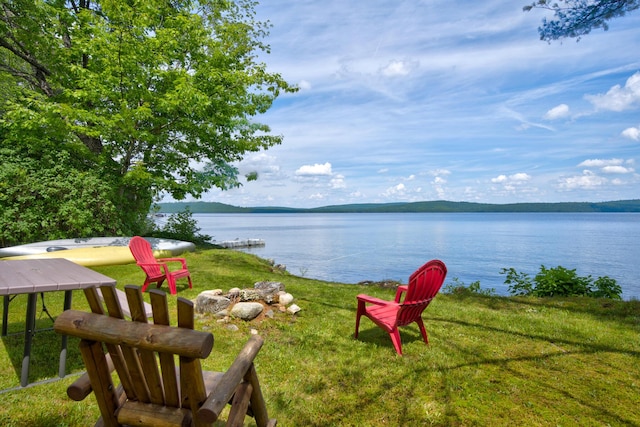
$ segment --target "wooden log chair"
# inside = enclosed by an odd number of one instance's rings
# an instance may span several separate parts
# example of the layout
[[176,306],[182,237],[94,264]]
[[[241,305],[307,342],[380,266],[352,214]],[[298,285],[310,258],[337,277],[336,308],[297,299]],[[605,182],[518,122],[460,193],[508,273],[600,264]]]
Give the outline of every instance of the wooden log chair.
[[[253,416],[258,427],[272,427],[276,425],[276,419],[269,419],[253,361],[263,344],[263,339],[256,335],[252,336],[226,372],[201,371],[201,360],[209,356],[214,340],[211,333],[194,330],[194,307],[191,301],[179,297],[177,303],[177,327],[170,326],[166,293],[155,289],[150,291],[150,297],[154,324],[147,323],[141,289],[129,284],[125,288],[132,320],[125,320],[114,286],[104,286],[100,288],[108,314],[103,309],[96,288],[84,289],[92,313],[73,310],[67,310],[57,317],[54,326],[55,332],[80,338],[80,349],[87,372],[67,388],[67,394],[72,400],[81,401],[93,391],[102,415],[95,426],[213,426],[227,404],[231,404],[226,426],[242,426],[246,415]],[[114,387],[111,373],[115,370],[120,381],[118,386]]]

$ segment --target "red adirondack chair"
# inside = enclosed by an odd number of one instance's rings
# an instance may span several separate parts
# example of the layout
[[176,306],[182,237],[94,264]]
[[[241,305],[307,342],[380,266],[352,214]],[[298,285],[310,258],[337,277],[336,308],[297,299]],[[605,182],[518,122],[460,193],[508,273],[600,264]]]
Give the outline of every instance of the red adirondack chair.
[[[158,289],[166,279],[172,295],[177,294],[176,284],[176,280],[184,277],[188,278],[189,288],[192,288],[192,281],[184,258],[155,258],[150,243],[142,237],[136,236],[130,239],[129,248],[138,266],[140,266],[147,276],[141,290],[144,292],[150,283],[157,283]],[[168,265],[169,262],[177,262],[181,263],[181,268],[177,270],[171,271]]]
[[[422,266],[410,276],[408,285],[403,285],[398,287],[394,301],[388,301],[362,294],[357,296],[358,303],[355,332],[355,338],[358,338],[360,319],[363,314],[384,330],[388,332],[397,353],[402,356],[402,345],[398,328],[414,322],[418,324],[424,341],[428,345],[428,338],[421,315],[425,308],[429,305],[440,289],[445,279],[447,271],[445,264],[438,260],[431,260]],[[402,294],[406,292],[406,296],[401,303]]]

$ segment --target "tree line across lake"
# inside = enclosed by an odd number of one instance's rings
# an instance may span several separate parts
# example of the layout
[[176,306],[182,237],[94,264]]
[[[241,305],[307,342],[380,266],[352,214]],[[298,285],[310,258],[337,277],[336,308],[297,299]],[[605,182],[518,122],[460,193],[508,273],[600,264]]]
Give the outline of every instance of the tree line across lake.
[[445,213],[465,212],[470,213],[511,212],[549,213],[560,212],[583,212],[587,213],[610,212],[640,212],[640,199],[592,203],[588,202],[534,203],[492,204],[465,202],[437,201],[429,201],[405,203],[361,204],[353,204],[326,206],[313,208],[263,207],[238,207],[216,202],[184,202],[162,203],[158,204],[160,213],[173,213],[182,212],[188,209],[191,213],[395,213],[408,212]]

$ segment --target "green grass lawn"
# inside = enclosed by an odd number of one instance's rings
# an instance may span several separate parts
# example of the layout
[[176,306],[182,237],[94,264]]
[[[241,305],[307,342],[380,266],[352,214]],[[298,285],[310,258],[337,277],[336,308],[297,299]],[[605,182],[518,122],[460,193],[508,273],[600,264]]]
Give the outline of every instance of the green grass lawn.
[[[391,300],[395,293],[393,289],[329,283],[298,277],[273,269],[267,261],[240,252],[212,249],[185,254],[195,286],[189,290],[185,279],[178,282],[179,295],[193,300],[204,289],[251,287],[259,280],[281,281],[302,309],[297,315],[277,312],[275,318],[251,322],[233,321],[240,329],[233,332],[210,316],[198,316],[195,327],[213,332],[216,341],[211,356],[202,363],[205,369],[225,371],[255,328],[266,341],[257,359],[256,366],[270,414],[282,426],[526,426],[640,426],[640,302],[569,298],[544,299],[485,296],[469,293],[439,295],[423,314],[431,345],[424,345],[416,325],[401,329],[404,357],[397,356],[387,334],[363,317],[359,340],[353,340],[357,294],[364,293]],[[66,398],[65,389],[83,369],[75,339],[70,341],[67,368],[72,374],[65,379],[0,394],[0,426],[89,426],[98,418],[98,409],[92,396],[80,403]],[[0,343],[0,390],[19,386],[26,298],[19,296],[10,304],[9,335]],[[60,340],[53,331],[39,331],[34,339],[30,381],[57,377]],[[118,280],[118,286],[143,283],[143,273],[136,265],[104,267],[96,270]],[[62,293],[46,294],[47,307],[55,316],[62,309]],[[73,308],[87,310],[82,292],[75,293]],[[51,321],[43,315],[38,322],[39,328],[51,327]],[[456,276],[456,271],[449,271],[448,283]],[[175,299],[170,297],[170,308],[175,309]]]

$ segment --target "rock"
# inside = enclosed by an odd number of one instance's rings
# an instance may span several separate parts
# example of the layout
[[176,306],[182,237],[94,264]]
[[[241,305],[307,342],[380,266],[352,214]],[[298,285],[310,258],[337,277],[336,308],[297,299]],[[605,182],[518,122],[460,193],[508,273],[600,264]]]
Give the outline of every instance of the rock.
[[244,289],[239,292],[239,298],[241,302],[252,301],[258,301],[263,299],[263,294],[261,290],[253,289]]
[[265,313],[265,317],[270,318],[268,319],[273,319],[275,317],[275,313],[274,313],[273,309],[268,309]]
[[215,317],[220,318],[224,318],[228,316],[229,314],[227,309],[224,309],[215,313],[214,314]]
[[278,301],[278,297],[279,293],[284,292],[284,285],[279,282],[261,281],[254,284],[254,289],[258,290],[261,294],[263,300],[268,304],[272,304]]
[[195,308],[196,313],[216,313],[227,308],[230,304],[230,299],[223,296],[217,293],[217,291],[205,291],[200,293],[196,299]]
[[298,313],[301,309],[300,307],[295,304],[293,304],[287,308],[287,311],[293,314],[294,314]]
[[227,329],[230,331],[234,332],[239,330],[239,327],[233,324],[231,324],[227,326]]
[[276,293],[280,291],[284,291],[285,287],[284,286],[281,282],[266,281],[262,281],[254,284],[254,288],[257,289],[264,290],[268,291],[272,293]]
[[279,303],[282,305],[286,306],[293,302],[294,298],[290,293],[283,293],[279,295]]
[[262,304],[255,302],[240,302],[235,304],[231,310],[230,314],[235,317],[239,318],[243,320],[251,320],[255,318],[260,315],[264,308]]

